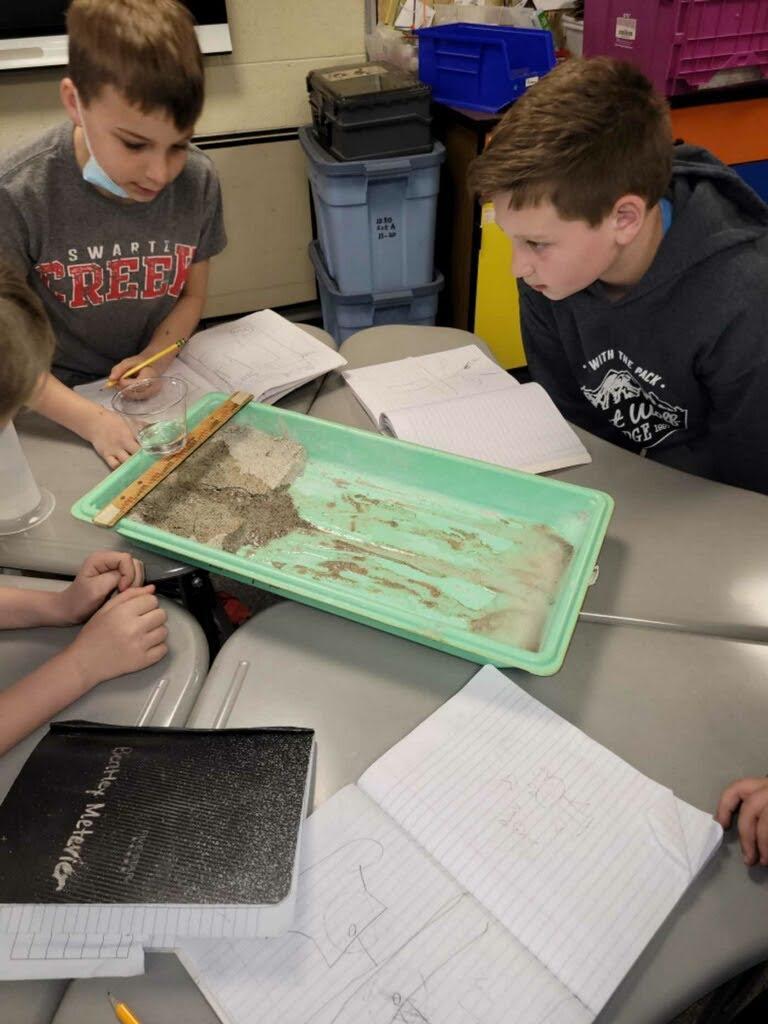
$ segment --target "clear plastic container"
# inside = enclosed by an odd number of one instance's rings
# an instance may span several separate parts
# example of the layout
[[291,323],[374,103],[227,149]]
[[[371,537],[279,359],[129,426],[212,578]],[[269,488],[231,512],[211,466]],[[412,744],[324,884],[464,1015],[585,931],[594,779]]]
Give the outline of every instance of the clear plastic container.
[[12,423],[8,423],[0,432],[0,536],[12,535],[27,530],[44,521],[55,508],[55,499],[51,493],[37,485]]
[[126,421],[134,432],[142,449],[152,455],[163,456],[173,454],[183,448],[187,438],[186,405],[188,386],[186,382],[177,378],[161,376],[136,381],[121,389],[112,399],[112,406]]

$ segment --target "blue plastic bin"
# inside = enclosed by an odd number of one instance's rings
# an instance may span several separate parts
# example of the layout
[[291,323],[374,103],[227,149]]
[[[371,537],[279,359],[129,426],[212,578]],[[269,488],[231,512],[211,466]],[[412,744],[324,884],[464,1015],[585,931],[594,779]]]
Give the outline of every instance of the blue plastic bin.
[[432,87],[434,101],[463,108],[495,112],[518,98],[526,89],[556,65],[552,35],[549,31],[463,23],[453,23],[419,30],[419,78]]
[[356,295],[415,287],[432,284],[436,211],[441,165],[445,157],[444,147],[437,142],[430,153],[390,158],[339,162],[319,144],[310,127],[301,127],[298,136],[306,156],[308,173],[314,200],[319,241],[329,274],[342,294]]
[[340,344],[353,334],[362,329],[383,324],[409,324],[429,326],[434,325],[437,310],[438,296],[444,285],[444,278],[439,272],[429,284],[394,291],[348,295],[341,292],[326,267],[317,241],[312,241],[309,248],[309,254],[315,270],[322,311],[324,328]]

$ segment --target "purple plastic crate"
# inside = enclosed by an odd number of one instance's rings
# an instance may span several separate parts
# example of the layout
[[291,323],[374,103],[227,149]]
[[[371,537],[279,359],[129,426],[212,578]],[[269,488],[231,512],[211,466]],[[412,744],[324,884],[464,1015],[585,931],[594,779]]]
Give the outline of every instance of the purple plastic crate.
[[648,76],[659,91],[666,95],[682,93],[711,84],[717,74],[719,84],[730,84],[728,75],[719,73],[752,71],[755,77],[768,77],[768,2],[764,0],[590,0],[585,5],[584,32],[584,56],[605,55],[633,62]]

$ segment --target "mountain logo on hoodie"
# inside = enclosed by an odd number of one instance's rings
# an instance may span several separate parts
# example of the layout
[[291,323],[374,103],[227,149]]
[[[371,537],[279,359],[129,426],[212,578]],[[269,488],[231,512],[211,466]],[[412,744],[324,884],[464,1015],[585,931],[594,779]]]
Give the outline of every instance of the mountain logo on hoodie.
[[648,447],[654,446],[677,430],[686,429],[688,414],[686,409],[666,402],[653,392],[644,387],[628,369],[608,369],[600,384],[594,388],[582,387],[582,391],[588,401],[596,408],[609,414],[610,422],[629,438]]
[[633,375],[627,370],[610,369],[601,382],[595,389],[584,388],[582,389],[586,397],[594,407],[604,411],[628,399],[638,397],[642,392],[642,388]]

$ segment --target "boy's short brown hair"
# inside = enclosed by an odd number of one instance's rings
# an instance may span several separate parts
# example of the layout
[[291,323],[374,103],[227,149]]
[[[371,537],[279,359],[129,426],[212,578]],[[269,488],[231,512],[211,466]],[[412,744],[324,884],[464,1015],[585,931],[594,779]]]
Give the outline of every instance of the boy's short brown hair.
[[170,115],[180,132],[191,128],[199,117],[204,101],[204,78],[202,58],[190,11],[176,0],[73,0],[67,12],[69,56],[69,74],[85,105],[97,98],[104,86],[111,85],[129,102],[146,113],[161,109]]
[[0,374],[0,426],[10,419],[33,395],[43,374],[49,371],[55,345],[53,333],[41,303],[25,281],[20,273],[6,264],[0,263],[0,363],[2,367]]
[[636,194],[654,206],[665,193],[671,177],[673,143],[667,104],[641,72],[629,64],[602,57],[589,59],[569,59],[544,77],[505,113],[484,153],[473,162],[468,181],[473,192],[485,199],[500,193],[510,193],[510,206],[517,210],[549,200],[563,219],[584,220],[594,227],[605,218],[621,195]]

